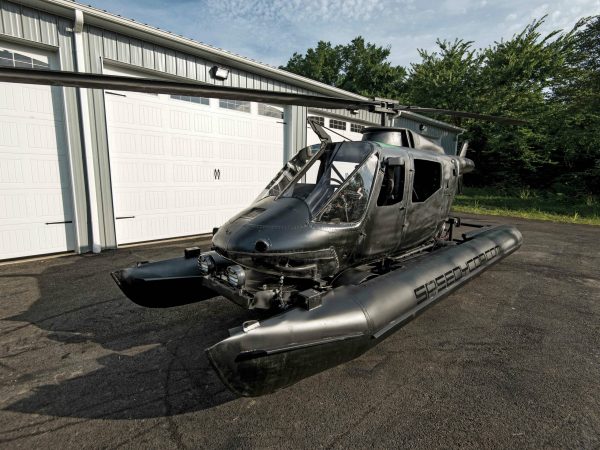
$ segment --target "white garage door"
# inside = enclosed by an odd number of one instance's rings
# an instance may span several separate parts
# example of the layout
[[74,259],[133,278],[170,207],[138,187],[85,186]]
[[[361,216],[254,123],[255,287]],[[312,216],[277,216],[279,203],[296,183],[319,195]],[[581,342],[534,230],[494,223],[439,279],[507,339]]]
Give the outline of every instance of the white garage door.
[[[72,250],[75,246],[70,176],[61,89],[41,86],[0,83],[0,259],[19,257]],[[17,46],[0,43],[0,65],[13,67],[46,68],[52,63],[47,56]]]
[[[282,166],[283,144],[283,130],[282,119],[258,114],[258,106],[228,101],[220,104],[219,100],[121,92],[105,91],[113,197],[117,243],[121,244],[191,235],[210,232],[245,207],[249,205]],[[121,69],[105,69],[105,73],[133,75]]]

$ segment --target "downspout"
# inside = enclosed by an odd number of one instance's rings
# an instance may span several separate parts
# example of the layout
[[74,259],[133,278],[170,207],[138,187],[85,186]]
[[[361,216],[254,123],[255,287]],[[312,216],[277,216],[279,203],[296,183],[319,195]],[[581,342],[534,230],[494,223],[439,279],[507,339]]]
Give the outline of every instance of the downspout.
[[[88,201],[90,213],[90,225],[92,236],[92,249],[93,253],[101,253],[101,247],[98,212],[98,205],[96,191],[96,182],[95,178],[93,150],[87,89],[79,88],[79,102],[81,117],[83,136],[83,144],[85,157],[88,193]],[[79,72],[86,73],[83,37],[82,31],[83,31],[84,18],[82,10],[75,10],[74,32],[76,69]]]

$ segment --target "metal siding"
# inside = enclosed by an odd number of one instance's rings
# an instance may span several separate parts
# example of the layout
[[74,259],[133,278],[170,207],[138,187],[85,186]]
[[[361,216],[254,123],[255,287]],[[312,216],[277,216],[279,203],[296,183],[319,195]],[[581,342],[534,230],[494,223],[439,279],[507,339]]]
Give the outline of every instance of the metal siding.
[[[77,225],[79,240],[79,252],[89,251],[91,247],[89,236],[88,212],[88,205],[84,169],[82,139],[79,123],[80,116],[77,89],[73,88],[64,88],[65,111],[71,162],[71,171],[74,208],[78,219]],[[61,70],[75,71],[73,32],[71,21],[60,18],[57,23],[60,65]]]
[[398,127],[406,128],[429,137],[440,140],[440,143],[446,154],[456,154],[457,137],[457,133],[442,129],[433,125],[425,124],[427,127],[426,133],[422,133],[419,129],[420,122],[419,121],[400,116],[395,119],[393,126]]
[[115,60],[117,60],[118,55],[117,54],[117,45],[116,34],[108,31],[103,31],[101,36],[102,42],[103,52],[101,56]]
[[28,8],[22,8],[22,16],[23,32],[24,38],[36,42],[42,42],[41,35],[39,13],[39,11]]
[[194,80],[198,79],[197,78],[197,75],[195,58],[192,56],[187,56],[186,59],[186,73],[188,77]]
[[282,82],[276,81],[238,69],[230,69],[230,76],[225,80],[214,80],[209,73],[211,68],[215,63],[201,59],[185,53],[179,52],[157,45],[153,45],[148,42],[129,38],[123,35],[107,31],[96,32],[93,35],[101,35],[101,50],[100,55],[106,58],[137,66],[141,65],[146,68],[217,85],[257,89],[262,89],[266,91],[293,92],[299,92],[309,94],[310,92],[304,89],[299,89]]
[[117,35],[116,44],[117,42],[117,57],[119,61],[126,63],[131,64],[131,59],[129,39],[121,35]]
[[179,76],[183,77],[187,77],[187,62],[186,55],[180,52],[176,52],[176,74]]
[[5,34],[16,37],[23,37],[23,34],[21,18],[20,6],[9,2],[2,2],[2,19],[4,31]]
[[239,72],[236,70],[234,69],[230,71],[230,76],[232,85],[236,87],[240,87],[240,81]]
[[204,82],[206,79],[206,71],[204,62],[201,60],[197,59],[195,60],[196,70],[196,80]]
[[284,106],[284,163],[288,160],[300,149],[306,146],[306,135],[307,131],[306,126],[307,108],[305,107],[286,105],[288,106]]
[[166,65],[164,70],[168,73],[171,74],[176,75],[177,73],[177,67],[175,53],[173,50],[167,49],[163,49],[165,56]]
[[138,66],[143,66],[143,51],[142,42],[136,39],[130,39],[130,56],[131,64]]
[[40,29],[42,42],[49,45],[58,46],[58,40],[57,19],[56,17],[45,13],[40,11],[39,15],[40,21]]
[[[112,206],[112,195],[110,181],[110,169],[108,159],[108,142],[106,132],[106,117],[104,105],[104,95],[101,90],[93,89],[87,89],[90,108],[90,116],[94,158],[96,162],[94,169],[96,181],[96,192],[97,202],[100,207],[98,213],[100,225],[101,244],[103,248],[116,248],[116,239],[114,225],[114,216]],[[83,38],[86,51],[86,66],[91,73],[101,73],[102,67],[100,58],[106,45],[103,30],[93,27],[84,26]]]
[[160,47],[154,47],[154,69],[160,71],[165,72],[166,70],[166,54],[164,49]]
[[155,69],[155,58],[153,45],[146,42],[142,42],[143,67],[150,69]]

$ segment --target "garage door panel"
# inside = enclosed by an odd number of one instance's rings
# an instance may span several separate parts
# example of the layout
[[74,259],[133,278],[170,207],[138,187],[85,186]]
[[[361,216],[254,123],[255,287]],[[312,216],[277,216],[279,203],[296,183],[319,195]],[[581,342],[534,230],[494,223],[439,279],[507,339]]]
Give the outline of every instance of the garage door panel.
[[192,135],[180,135],[171,137],[171,143],[170,147],[172,151],[172,156],[178,158],[185,159],[189,159],[194,161],[203,160],[209,161],[215,158],[215,145],[219,145],[214,142],[209,140],[200,140]]
[[56,159],[57,155],[59,158],[66,157],[67,153],[63,132],[65,126],[63,122],[59,121],[41,120],[32,118],[20,119],[4,116],[0,114],[0,153],[12,153],[20,155],[47,155]]
[[[190,235],[209,232],[246,206],[259,194],[281,166],[283,151],[283,127],[277,119],[217,107],[217,101],[208,106],[199,101],[194,103],[164,95],[151,95],[125,92],[124,95],[106,95],[113,203],[116,220],[117,244]],[[108,69],[105,73],[120,74],[115,69]]]
[[34,192],[29,191],[26,193],[0,193],[0,224],[15,223],[28,223],[31,217],[35,216],[40,222],[61,221],[71,220],[72,215],[71,208],[65,204],[65,193],[60,189],[40,189]]
[[64,113],[61,102],[62,94],[60,88],[47,86],[25,85],[6,83],[0,83],[0,115],[7,113],[19,117],[24,117],[38,119],[49,119],[60,121],[64,121]]
[[0,247],[2,250],[2,258],[13,258],[48,253],[61,252],[74,247],[75,243],[73,237],[73,224],[51,224],[47,225],[44,223],[17,223],[9,225],[0,225]]
[[19,133],[18,126],[17,122],[10,120],[5,117],[0,116],[0,152],[12,151],[19,146]]
[[[41,86],[0,83],[0,259],[18,257],[71,250],[75,247],[75,231],[72,223],[73,215],[68,148],[65,133],[64,114],[61,88]],[[48,63],[48,57],[43,55],[0,43],[0,50],[9,55],[23,55],[35,58],[39,62]]]

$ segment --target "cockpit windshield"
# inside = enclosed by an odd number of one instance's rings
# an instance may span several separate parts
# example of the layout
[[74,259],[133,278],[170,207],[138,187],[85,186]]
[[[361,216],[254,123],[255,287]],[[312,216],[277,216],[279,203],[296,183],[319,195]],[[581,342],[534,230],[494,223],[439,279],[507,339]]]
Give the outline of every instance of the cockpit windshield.
[[365,142],[345,142],[336,144],[330,144],[320,150],[318,145],[305,148],[298,153],[275,178],[259,198],[268,196],[293,197],[303,200],[308,206],[313,216],[320,221],[334,223],[344,223],[355,222],[360,219],[365,211],[372,187],[374,175],[377,169],[377,159],[372,144]]
[[278,197],[290,184],[294,179],[312,160],[319,152],[320,148],[320,144],[316,144],[302,149],[289,161],[286,164],[275,177],[261,193],[256,199],[259,200],[266,197],[273,196]]

